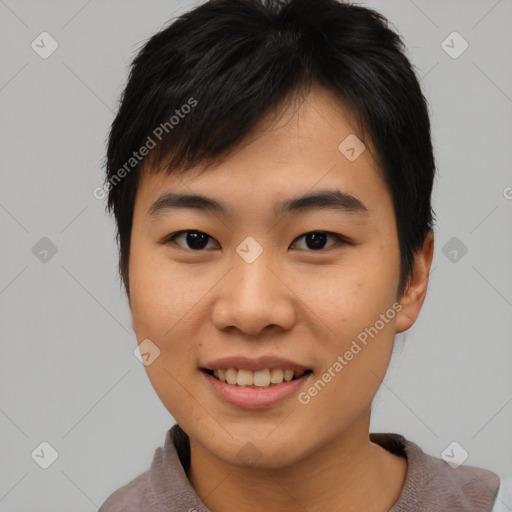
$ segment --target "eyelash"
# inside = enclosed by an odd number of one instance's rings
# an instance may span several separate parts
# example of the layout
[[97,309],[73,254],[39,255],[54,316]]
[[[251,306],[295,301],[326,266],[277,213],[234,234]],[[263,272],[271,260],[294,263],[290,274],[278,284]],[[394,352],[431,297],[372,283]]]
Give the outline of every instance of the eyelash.
[[[331,232],[325,231],[310,231],[303,234],[296,238],[294,241],[298,240],[309,234],[317,233],[320,234],[325,234],[332,237],[336,238],[338,242],[336,243],[343,245],[351,245],[351,242],[346,238],[340,235]],[[216,240],[205,232],[194,230],[181,230],[166,237],[163,241],[164,244],[167,245],[171,243],[176,243],[175,240],[177,237],[183,234],[192,233],[203,234],[207,236],[209,240]],[[324,252],[329,250],[338,244],[334,244],[329,247],[325,249],[320,249],[316,250],[306,249],[307,252],[311,252],[315,253]],[[206,249],[190,249],[180,246],[182,249],[189,250],[195,252],[204,252]]]

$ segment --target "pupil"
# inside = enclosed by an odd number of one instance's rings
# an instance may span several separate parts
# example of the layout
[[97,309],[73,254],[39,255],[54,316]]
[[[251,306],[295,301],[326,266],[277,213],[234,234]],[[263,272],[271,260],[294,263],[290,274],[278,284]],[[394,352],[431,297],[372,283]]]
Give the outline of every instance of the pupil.
[[313,249],[321,249],[325,243],[326,235],[325,233],[314,232],[307,235],[306,236],[306,242],[311,241],[313,246],[312,248],[307,242],[308,248]]
[[208,235],[204,233],[196,232],[192,232],[187,234],[187,244],[193,249],[200,249],[204,248],[207,244]]

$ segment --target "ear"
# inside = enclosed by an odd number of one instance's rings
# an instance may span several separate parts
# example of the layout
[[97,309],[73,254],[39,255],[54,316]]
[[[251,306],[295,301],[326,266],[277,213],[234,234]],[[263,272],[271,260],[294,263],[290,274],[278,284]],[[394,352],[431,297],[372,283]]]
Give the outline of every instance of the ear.
[[416,252],[414,258],[414,264],[408,284],[400,301],[402,308],[397,315],[396,326],[396,332],[400,333],[410,328],[417,319],[426,296],[430,269],[433,257],[434,241],[434,236],[431,230],[426,237],[422,249]]

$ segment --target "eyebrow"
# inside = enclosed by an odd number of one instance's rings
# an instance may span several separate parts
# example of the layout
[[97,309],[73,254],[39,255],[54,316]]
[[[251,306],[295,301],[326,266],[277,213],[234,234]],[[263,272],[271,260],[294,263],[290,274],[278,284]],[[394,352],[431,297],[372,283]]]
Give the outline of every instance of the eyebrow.
[[[278,218],[288,214],[308,212],[314,210],[334,210],[349,214],[367,214],[368,210],[362,201],[350,194],[336,189],[326,189],[288,199],[274,205],[274,213]],[[229,209],[221,203],[211,198],[196,194],[184,194],[167,192],[154,202],[148,210],[148,215],[155,216],[179,209],[190,209],[228,216],[232,215]]]

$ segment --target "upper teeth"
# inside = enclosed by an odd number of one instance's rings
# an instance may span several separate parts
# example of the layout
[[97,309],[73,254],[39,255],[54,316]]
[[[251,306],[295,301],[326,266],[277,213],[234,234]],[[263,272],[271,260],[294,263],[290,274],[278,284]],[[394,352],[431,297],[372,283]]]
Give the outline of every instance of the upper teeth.
[[292,380],[294,376],[299,377],[306,373],[303,371],[285,370],[279,369],[267,369],[259,370],[254,372],[246,369],[241,369],[230,368],[226,369],[214,369],[214,376],[223,382],[233,385],[246,386],[268,387],[272,384],[279,384],[283,382],[283,380],[288,381]]

